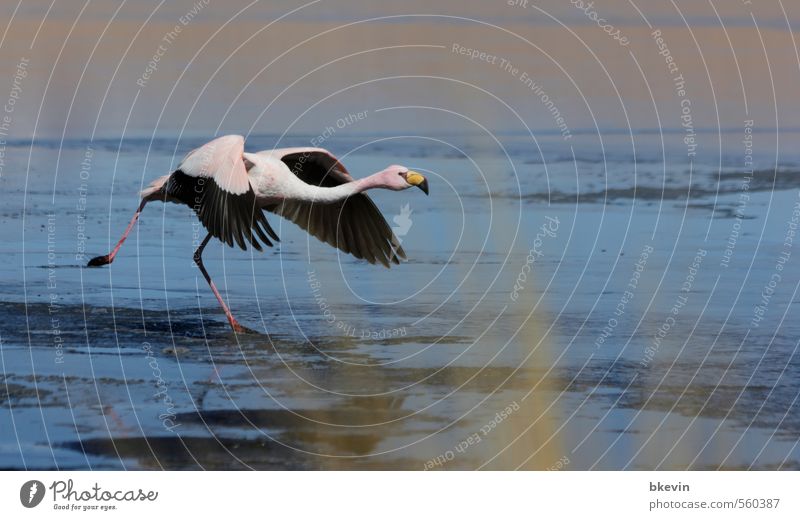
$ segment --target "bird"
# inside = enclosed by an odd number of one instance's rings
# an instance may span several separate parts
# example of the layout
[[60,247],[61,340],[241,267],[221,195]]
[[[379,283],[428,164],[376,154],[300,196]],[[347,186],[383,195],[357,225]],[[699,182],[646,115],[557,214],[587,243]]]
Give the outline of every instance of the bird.
[[157,201],[181,204],[191,207],[207,233],[194,254],[193,259],[219,303],[234,333],[251,332],[235,319],[203,264],[202,252],[211,239],[215,238],[228,245],[246,250],[248,244],[260,252],[263,245],[271,247],[280,239],[265,216],[268,212],[292,222],[319,240],[359,259],[389,267],[407,258],[400,242],[375,204],[365,192],[372,189],[404,190],[415,186],[429,195],[428,179],[420,173],[400,165],[391,165],[367,177],[355,179],[335,156],[325,148],[299,147],[263,150],[255,153],[244,152],[245,138],[240,135],[224,135],[189,152],[174,171],[152,181],[140,194],[140,204],[116,245],[108,254],[92,258],[86,267],[98,267],[111,264],[148,203]]

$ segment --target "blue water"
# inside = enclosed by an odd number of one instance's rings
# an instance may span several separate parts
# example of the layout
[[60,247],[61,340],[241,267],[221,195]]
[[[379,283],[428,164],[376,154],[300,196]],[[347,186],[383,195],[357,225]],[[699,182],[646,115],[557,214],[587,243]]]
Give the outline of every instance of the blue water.
[[[211,137],[9,142],[1,185],[4,195],[0,288],[0,378],[0,468],[423,468],[448,450],[456,454],[436,468],[545,468],[567,456],[569,469],[797,467],[800,460],[798,325],[793,319],[799,281],[797,244],[787,245],[794,209],[800,200],[800,154],[759,148],[749,182],[734,129],[723,147],[688,160],[678,132],[660,134],[580,133],[567,143],[557,134],[483,136],[468,134],[403,137],[346,135],[329,144],[357,178],[397,162],[428,174],[432,194],[375,192],[374,199],[401,237],[410,261],[390,270],[363,264],[311,239],[291,224],[269,216],[282,242],[264,253],[237,251],[212,242],[204,261],[240,322],[261,333],[235,337],[190,258],[202,234],[188,208],[152,203],[111,267],[85,270],[87,258],[108,252],[138,204],[136,192],[153,177],[169,172],[186,152]],[[248,136],[247,149],[307,145],[313,135]],[[511,403],[518,405],[509,418],[482,433],[482,428]],[[463,452],[453,448],[476,433],[483,441]]]

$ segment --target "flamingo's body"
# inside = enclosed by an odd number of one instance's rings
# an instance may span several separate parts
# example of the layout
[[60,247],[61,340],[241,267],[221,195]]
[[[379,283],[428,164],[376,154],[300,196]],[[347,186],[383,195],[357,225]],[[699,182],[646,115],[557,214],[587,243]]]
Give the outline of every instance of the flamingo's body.
[[174,172],[156,179],[143,191],[140,205],[115,248],[107,255],[93,258],[88,265],[94,267],[111,263],[148,202],[158,200],[184,204],[193,208],[208,233],[194,255],[194,259],[222,307],[233,329],[238,332],[245,330],[234,318],[204,267],[202,260],[202,251],[211,238],[215,237],[231,246],[235,243],[243,250],[248,242],[259,251],[263,245],[271,246],[280,239],[267,221],[264,210],[277,214],[295,223],[317,238],[357,258],[388,267],[406,256],[397,238],[365,191],[380,188],[398,191],[416,186],[428,193],[427,180],[420,174],[401,166],[394,165],[365,178],[355,180],[332,154],[321,148],[288,148],[262,151],[254,154],[244,152],[244,138],[236,134],[218,138],[189,153]]

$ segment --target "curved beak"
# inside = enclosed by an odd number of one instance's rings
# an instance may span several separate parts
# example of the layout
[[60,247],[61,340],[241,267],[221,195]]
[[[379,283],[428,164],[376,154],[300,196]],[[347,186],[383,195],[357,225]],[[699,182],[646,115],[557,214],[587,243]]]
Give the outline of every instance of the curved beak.
[[417,172],[409,170],[406,176],[406,180],[410,185],[419,187],[426,195],[429,195],[429,188],[427,179],[421,174]]

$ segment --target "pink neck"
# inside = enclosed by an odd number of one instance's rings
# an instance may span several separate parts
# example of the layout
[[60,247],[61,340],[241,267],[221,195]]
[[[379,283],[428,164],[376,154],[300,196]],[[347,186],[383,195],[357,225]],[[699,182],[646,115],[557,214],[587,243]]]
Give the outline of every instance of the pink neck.
[[380,188],[387,189],[390,187],[386,181],[385,175],[384,171],[380,171],[369,176],[350,183],[355,185],[356,193],[358,193],[372,189]]
[[385,173],[381,171],[364,178],[355,180],[335,187],[326,187],[306,186],[306,195],[309,199],[319,203],[329,203],[341,201],[352,195],[376,188],[390,188],[385,177]]

